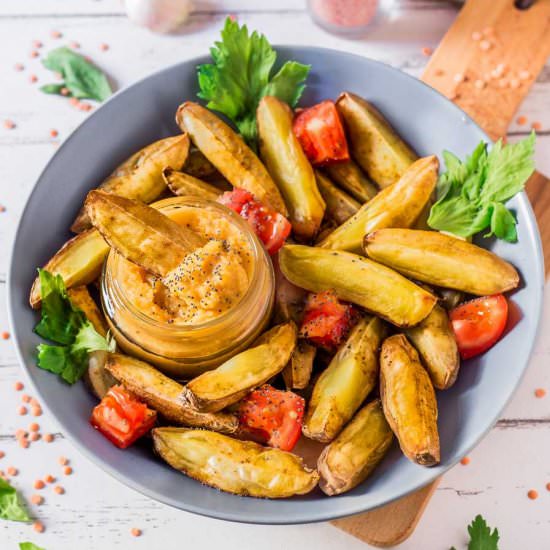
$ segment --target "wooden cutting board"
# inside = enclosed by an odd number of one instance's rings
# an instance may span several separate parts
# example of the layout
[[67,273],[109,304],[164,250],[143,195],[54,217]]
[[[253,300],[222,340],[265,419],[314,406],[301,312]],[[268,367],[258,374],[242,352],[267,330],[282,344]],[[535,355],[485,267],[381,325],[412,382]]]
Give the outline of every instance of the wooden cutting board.
[[[531,4],[528,0],[468,0],[451,27],[432,56],[422,78],[427,83],[451,99],[465,111],[494,139],[505,136],[507,130],[524,98],[550,55],[550,0],[537,0],[527,9],[519,9],[515,6]],[[376,510],[331,522],[337,527],[373,546],[390,547],[403,542],[414,530],[439,481],[439,479],[417,492]],[[550,270],[550,180],[540,173],[534,173],[527,185],[527,192],[536,215],[543,244],[546,269]]]

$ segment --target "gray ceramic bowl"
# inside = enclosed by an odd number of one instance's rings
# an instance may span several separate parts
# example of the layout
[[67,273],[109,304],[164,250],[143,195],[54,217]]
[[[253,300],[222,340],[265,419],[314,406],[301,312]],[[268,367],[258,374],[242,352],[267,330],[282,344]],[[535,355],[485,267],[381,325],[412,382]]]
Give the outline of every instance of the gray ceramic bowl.
[[[442,456],[441,465],[430,469],[411,464],[395,447],[369,480],[345,495],[328,498],[318,490],[304,497],[275,501],[233,496],[204,486],[182,475],[154,457],[147,443],[121,452],[90,427],[88,419],[95,402],[81,383],[69,388],[56,377],[36,368],[34,351],[40,339],[31,332],[38,316],[28,306],[28,294],[37,266],[42,265],[69,236],[68,229],[88,190],[95,186],[129,155],[150,142],[177,132],[173,114],[181,101],[196,98],[195,66],[208,60],[202,58],[185,62],[155,74],[119,93],[98,110],[67,139],[43,172],[24,210],[15,241],[9,278],[9,309],[19,357],[41,398],[58,421],[63,431],[77,447],[100,467],[128,485],[155,499],[185,510],[218,518],[243,522],[277,524],[323,521],[369,510],[418,489],[442,474],[468,452],[492,426],[512,395],[526,367],[536,334],[542,300],[543,278],[541,247],[535,221],[526,197],[522,195],[511,201],[519,220],[519,243],[513,245],[485,240],[483,244],[514,264],[522,274],[523,286],[512,295],[515,326],[498,345],[480,358],[465,363],[455,387],[438,395]],[[355,92],[374,102],[420,155],[439,154],[445,148],[461,156],[468,154],[481,139],[489,139],[466,115],[445,98],[421,82],[383,64],[350,54],[314,48],[279,47],[279,61],[294,59],[313,65],[303,102],[304,106],[326,98],[335,98],[343,89]]]

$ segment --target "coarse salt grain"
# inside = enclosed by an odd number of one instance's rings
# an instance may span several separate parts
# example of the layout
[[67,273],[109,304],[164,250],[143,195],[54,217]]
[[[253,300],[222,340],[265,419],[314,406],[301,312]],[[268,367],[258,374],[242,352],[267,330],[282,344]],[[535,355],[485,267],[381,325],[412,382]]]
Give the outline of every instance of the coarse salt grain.
[[24,384],[22,382],[18,381],[14,383],[14,390],[17,391],[22,391],[20,390],[24,389]]

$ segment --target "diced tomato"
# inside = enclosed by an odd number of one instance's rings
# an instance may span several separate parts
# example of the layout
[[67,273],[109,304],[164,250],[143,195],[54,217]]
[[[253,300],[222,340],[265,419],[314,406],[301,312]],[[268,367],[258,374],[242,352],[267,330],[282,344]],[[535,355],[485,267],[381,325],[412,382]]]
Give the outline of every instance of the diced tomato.
[[494,345],[500,338],[506,326],[508,315],[508,304],[506,298],[501,294],[481,297],[462,304],[450,311],[450,317],[461,358],[466,359],[479,355]]
[[283,215],[257,201],[252,194],[245,190],[236,188],[232,191],[226,192],[217,200],[231,209],[247,220],[249,224],[265,246],[269,254],[273,255],[281,248],[292,229],[290,222]]
[[349,160],[350,156],[342,122],[334,101],[327,100],[299,112],[295,117],[293,124],[293,130],[311,164],[318,165]]
[[304,412],[305,402],[303,398],[293,392],[279,390],[267,384],[254,391],[241,401],[239,409],[239,419],[241,428],[246,432],[252,433],[270,446],[289,451],[293,449],[301,434],[301,429]]
[[332,289],[318,293],[309,295],[307,300],[300,331],[300,335],[315,344],[332,351],[339,346],[347,336],[351,328],[358,318],[358,311],[350,304],[341,302]]
[[128,447],[139,438],[151,430],[155,423],[157,415],[156,411],[150,409],[143,403],[138,400],[122,386],[112,386],[102,400],[93,410],[90,421],[93,427],[97,429],[108,439],[118,447],[123,449]]

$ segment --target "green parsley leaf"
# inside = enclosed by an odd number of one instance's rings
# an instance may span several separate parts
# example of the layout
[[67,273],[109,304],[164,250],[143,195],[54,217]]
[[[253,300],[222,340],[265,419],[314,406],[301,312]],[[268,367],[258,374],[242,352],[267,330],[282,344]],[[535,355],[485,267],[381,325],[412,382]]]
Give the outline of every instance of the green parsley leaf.
[[428,224],[434,229],[449,232],[465,238],[470,237],[488,228],[491,230],[484,236],[494,236],[509,242],[517,241],[516,217],[503,205],[524,188],[526,182],[534,170],[535,133],[532,133],[529,137],[513,145],[505,145],[499,140],[488,153],[486,143],[480,142],[471,155],[463,162],[447,150],[443,154],[446,170],[440,177],[437,187],[437,201],[431,208]]
[[79,54],[67,47],[61,47],[51,51],[44,59],[43,63],[46,68],[61,74],[63,78],[64,82],[57,84],[48,84],[40,89],[46,93],[56,93],[61,94],[61,88],[68,88],[70,95],[79,99],[93,99],[99,101],[103,101],[113,94],[106,75],[102,71]]
[[46,550],[41,547],[38,546],[31,542],[21,542],[23,543],[19,543],[19,549],[22,550]]
[[216,42],[210,51],[214,64],[204,64],[198,66],[199,97],[207,101],[207,107],[221,112],[232,120],[247,143],[255,149],[257,140],[256,109],[261,98],[266,95],[274,95],[294,108],[305,88],[304,83],[311,67],[292,61],[287,61],[274,76],[270,77],[277,56],[265,36],[255,31],[249,34],[247,27],[227,18],[221,34],[221,41]]
[[26,522],[31,520],[26,509],[23,505],[19,496],[15,488],[11,486],[8,482],[1,478],[0,479],[0,518],[15,521]]
[[83,325],[77,334],[74,342],[71,348],[72,352],[75,352],[83,350],[87,352],[94,351],[102,351],[115,352],[115,341],[113,337],[109,335],[105,338],[97,332],[91,322],[87,320],[85,325]]
[[481,515],[477,515],[470,525],[468,527],[468,532],[471,539],[468,545],[468,550],[498,550],[498,545],[499,537],[498,530],[495,528],[491,533],[491,529],[487,524],[485,520]]
[[88,366],[88,352],[84,350],[74,351],[71,346],[56,346],[44,344],[38,345],[38,367],[45,370],[60,375],[63,380],[69,384],[73,384],[79,380],[84,374]]

